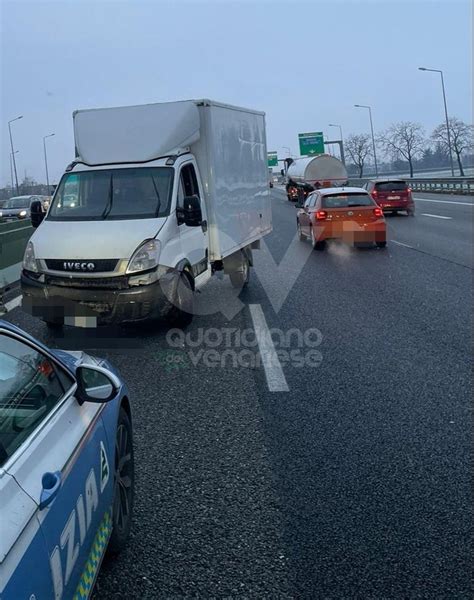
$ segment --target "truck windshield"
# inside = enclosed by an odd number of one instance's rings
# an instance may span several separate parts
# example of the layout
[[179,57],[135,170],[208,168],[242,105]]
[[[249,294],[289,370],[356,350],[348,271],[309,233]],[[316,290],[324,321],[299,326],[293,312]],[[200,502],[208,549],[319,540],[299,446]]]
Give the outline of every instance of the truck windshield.
[[136,219],[160,217],[169,215],[173,178],[173,169],[169,167],[145,167],[135,168],[113,169],[70,173],[63,176],[53,200],[48,216],[48,220],[67,221]]

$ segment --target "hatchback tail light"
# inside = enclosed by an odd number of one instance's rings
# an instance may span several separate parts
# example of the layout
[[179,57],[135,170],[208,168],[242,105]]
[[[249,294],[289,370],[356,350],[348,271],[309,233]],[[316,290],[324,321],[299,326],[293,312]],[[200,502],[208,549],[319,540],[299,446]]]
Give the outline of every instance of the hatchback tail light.
[[373,209],[373,212],[376,217],[383,217],[383,210],[379,207],[377,207]]
[[373,190],[371,193],[372,198],[376,200],[378,196],[378,194],[377,190]]
[[319,220],[325,220],[327,217],[327,212],[323,210],[320,210],[316,211],[316,219]]

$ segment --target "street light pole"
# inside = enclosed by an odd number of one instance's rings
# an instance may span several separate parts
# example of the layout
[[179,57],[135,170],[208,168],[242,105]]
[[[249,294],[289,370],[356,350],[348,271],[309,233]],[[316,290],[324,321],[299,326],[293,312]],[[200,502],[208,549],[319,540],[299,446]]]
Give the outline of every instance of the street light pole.
[[344,165],[345,165],[345,156],[344,152],[343,139],[342,126],[337,124],[329,124],[329,126],[336,127],[338,127],[340,132],[340,148],[341,160]]
[[46,143],[46,139],[55,135],[55,133],[52,133],[45,136],[43,136],[43,145],[44,153],[45,169],[46,173],[47,189],[47,195],[49,195],[50,191],[49,180],[48,167],[47,158]]
[[355,107],[364,108],[368,109],[369,113],[372,140],[373,152],[375,171],[375,176],[378,177],[378,170],[376,154],[375,138],[374,136],[373,123],[372,118],[371,107],[367,105],[360,105],[356,104]]
[[447,136],[449,152],[451,171],[453,177],[455,177],[452,151],[449,122],[446,97],[444,82],[443,72],[442,70],[426,68],[424,67],[417,68],[422,71],[436,72],[440,74],[442,87],[444,105],[446,125],[447,129]]
[[[11,151],[9,154],[10,164],[10,169],[11,183],[11,187],[12,193],[13,195],[14,184],[13,165],[13,159]],[[19,152],[16,149],[15,154]]]
[[288,157],[291,157],[291,151],[290,147],[282,146],[282,148],[288,151]]
[[9,121],[8,122],[9,133],[11,148],[14,169],[16,188],[16,192],[18,196],[19,194],[19,190],[17,173],[15,157],[15,153],[13,145],[12,135],[11,128],[11,123],[15,121],[23,118],[23,116],[21,115]]

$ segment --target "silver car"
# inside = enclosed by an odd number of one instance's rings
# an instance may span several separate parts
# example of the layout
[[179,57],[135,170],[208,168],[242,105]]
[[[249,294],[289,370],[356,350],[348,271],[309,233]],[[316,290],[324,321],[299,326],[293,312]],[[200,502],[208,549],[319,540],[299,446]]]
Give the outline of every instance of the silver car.
[[47,208],[47,204],[49,200],[49,196],[35,195],[26,195],[22,196],[13,197],[6,201],[0,211],[0,220],[10,220],[30,218],[31,212],[31,203],[38,200],[42,202],[44,208]]

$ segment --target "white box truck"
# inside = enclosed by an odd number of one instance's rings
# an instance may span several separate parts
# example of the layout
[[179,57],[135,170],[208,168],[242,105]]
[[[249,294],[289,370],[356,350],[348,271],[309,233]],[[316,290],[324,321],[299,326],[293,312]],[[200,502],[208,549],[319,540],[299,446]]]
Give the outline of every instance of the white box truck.
[[206,100],[188,101],[76,111],[73,116],[76,156],[62,177],[46,215],[33,206],[32,223],[36,228],[26,248],[21,279],[24,307],[51,325],[120,323],[166,316],[172,323],[186,325],[192,317],[193,292],[206,283],[216,270],[228,273],[234,286],[245,286],[248,281],[253,249],[272,228],[268,178],[264,113]]

